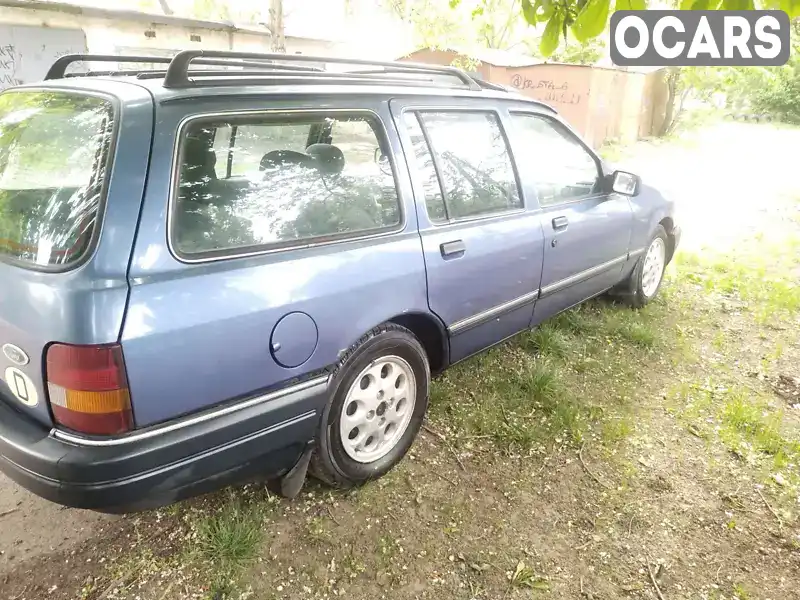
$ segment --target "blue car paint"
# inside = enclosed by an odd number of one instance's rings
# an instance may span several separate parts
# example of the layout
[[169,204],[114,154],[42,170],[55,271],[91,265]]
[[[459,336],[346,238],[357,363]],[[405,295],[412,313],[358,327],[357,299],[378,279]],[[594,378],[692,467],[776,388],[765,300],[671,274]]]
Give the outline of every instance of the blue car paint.
[[[47,428],[52,424],[43,388],[42,354],[51,341],[82,344],[122,342],[137,429],[145,429],[223,404],[262,395],[327,372],[364,333],[386,321],[423,315],[443,339],[445,366],[480,351],[613,286],[631,273],[659,222],[670,222],[673,205],[646,185],[636,197],[593,198],[555,207],[539,207],[531,175],[536,165],[515,164],[524,207],[517,212],[435,226],[428,217],[408,135],[399,116],[407,106],[496,110],[507,137],[512,158],[518,154],[509,115],[511,110],[555,115],[541,106],[505,94],[396,89],[327,85],[282,86],[277,94],[258,87],[217,87],[206,90],[166,90],[156,81],[82,78],[41,84],[48,87],[114,96],[119,128],[101,233],[95,253],[80,267],[64,273],[45,273],[0,262],[0,280],[14,283],[0,289],[0,341],[12,343],[35,354],[24,370],[39,386],[39,405],[29,408],[14,403],[7,387],[0,380],[0,395]],[[191,264],[177,257],[168,244],[169,204],[178,131],[185,118],[208,114],[258,110],[278,111],[291,109],[369,111],[381,119],[389,146],[404,220],[397,231],[370,237]],[[326,386],[317,384],[295,404],[274,404],[273,417],[285,424],[295,410],[320,412],[327,401]],[[280,444],[291,444],[275,468],[291,465],[313,433],[315,423],[306,421],[283,432]],[[451,241],[463,241],[464,255],[446,259],[440,247]],[[609,266],[565,286],[563,281],[611,261]],[[570,223],[565,231],[554,231],[553,219],[564,215]],[[0,355],[0,370],[10,364]]]
[[[424,261],[422,257],[410,181],[405,169],[395,169],[404,216],[403,229],[396,233],[317,246],[195,264],[186,264],[173,255],[167,245],[167,215],[171,170],[164,168],[151,171],[142,211],[142,222],[154,225],[140,228],[130,269],[131,295],[122,341],[134,405],[134,418],[140,428],[233,399],[250,396],[337,363],[338,356],[369,330],[387,320],[403,314],[428,312]],[[153,164],[171,164],[178,126],[186,116],[252,110],[252,101],[215,100],[160,105],[156,131],[167,132],[156,136],[152,149]],[[311,316],[319,333],[314,355],[297,367],[287,368],[275,362],[270,349],[273,328],[283,316],[296,310]],[[387,129],[392,127],[386,101],[346,97],[269,103],[269,109],[365,109],[380,115]],[[289,328],[278,342],[284,347],[304,332],[302,326],[296,333]],[[395,131],[388,138],[396,156],[402,155]]]
[[[63,89],[115,98],[118,130],[99,240],[92,256],[78,268],[62,273],[39,271],[0,261],[0,281],[5,282],[0,288],[0,341],[22,347],[32,358],[22,369],[36,385],[39,402],[33,408],[14,401],[17,407],[44,425],[52,425],[43,382],[43,350],[53,341],[81,344],[99,344],[117,342],[124,317],[128,293],[127,272],[147,173],[153,114],[151,93],[140,87],[121,82],[78,79],[66,86],[61,82],[22,87],[17,89]],[[7,384],[0,380],[0,397],[14,399]],[[0,354],[0,373],[13,364]]]

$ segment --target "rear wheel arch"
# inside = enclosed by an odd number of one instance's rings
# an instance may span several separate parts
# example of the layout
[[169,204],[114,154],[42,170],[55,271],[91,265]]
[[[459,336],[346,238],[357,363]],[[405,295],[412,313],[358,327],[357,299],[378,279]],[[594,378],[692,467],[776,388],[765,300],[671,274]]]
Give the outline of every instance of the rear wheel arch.
[[420,341],[428,357],[431,373],[434,375],[442,372],[449,365],[449,343],[444,324],[434,314],[419,312],[414,312],[395,316],[386,321],[404,327],[413,333]]

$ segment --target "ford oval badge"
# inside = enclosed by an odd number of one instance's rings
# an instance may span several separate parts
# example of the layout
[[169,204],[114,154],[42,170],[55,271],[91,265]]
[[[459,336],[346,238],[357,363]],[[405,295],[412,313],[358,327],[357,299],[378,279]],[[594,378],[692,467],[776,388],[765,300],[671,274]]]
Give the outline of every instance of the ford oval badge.
[[12,362],[20,366],[26,365],[29,361],[29,356],[20,348],[12,344],[5,344],[2,348],[3,354]]

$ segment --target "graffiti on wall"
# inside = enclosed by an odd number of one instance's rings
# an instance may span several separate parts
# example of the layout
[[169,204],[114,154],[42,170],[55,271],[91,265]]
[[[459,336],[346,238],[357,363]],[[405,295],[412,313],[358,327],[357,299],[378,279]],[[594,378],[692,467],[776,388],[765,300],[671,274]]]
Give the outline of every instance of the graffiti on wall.
[[17,68],[18,58],[16,48],[13,44],[4,44],[0,46],[0,89],[24,83],[21,79],[17,77]]
[[576,105],[581,103],[582,98],[582,94],[569,90],[569,84],[565,81],[561,82],[552,80],[542,79],[537,80],[525,77],[519,73],[512,76],[511,81],[512,86],[522,91],[528,90],[533,91],[538,99],[557,104],[569,104]]
[[51,65],[57,58],[66,54],[86,52],[86,43],[83,31],[78,30],[8,25],[0,25],[0,86],[0,90],[16,85],[35,82],[42,79]]

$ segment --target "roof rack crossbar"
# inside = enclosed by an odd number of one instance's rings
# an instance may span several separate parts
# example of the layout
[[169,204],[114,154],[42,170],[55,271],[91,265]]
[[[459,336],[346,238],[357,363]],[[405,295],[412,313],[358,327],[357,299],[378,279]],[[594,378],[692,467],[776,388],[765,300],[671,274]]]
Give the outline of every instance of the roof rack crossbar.
[[94,54],[69,54],[60,57],[52,64],[45,77],[44,80],[61,79],[65,77],[67,68],[72,64],[78,62],[102,62],[133,63],[158,63],[167,64],[171,62],[171,59],[167,57],[149,56],[141,56],[123,55],[119,56]]
[[[173,57],[152,56],[116,55],[84,54],[69,54],[58,58],[50,68],[45,76],[45,80],[60,79],[67,76],[66,71],[71,64],[78,62],[103,62],[126,63],[167,64],[172,63]],[[251,60],[220,60],[201,58],[195,62],[201,65],[236,67],[251,67],[272,70],[285,70],[315,72],[321,72],[320,67],[296,65],[289,65],[271,62]],[[110,74],[127,74],[134,75],[147,71],[125,71],[115,70],[106,72],[91,72],[95,74],[105,73]],[[81,73],[74,73],[69,76],[89,75]]]
[[[483,89],[466,73],[454,67],[412,63],[400,65],[394,62],[386,62],[336,57],[324,57],[304,55],[293,55],[273,53],[255,53],[220,51],[187,50],[179,53],[170,62],[164,82],[164,87],[169,88],[194,87],[195,83],[189,78],[191,72],[189,68],[192,62],[216,58],[239,59],[249,59],[291,62],[308,62],[351,65],[359,65],[384,68],[386,73],[416,73],[432,75],[445,75],[456,79],[464,86],[475,91]],[[347,72],[336,72],[336,76],[342,77],[346,76]]]

